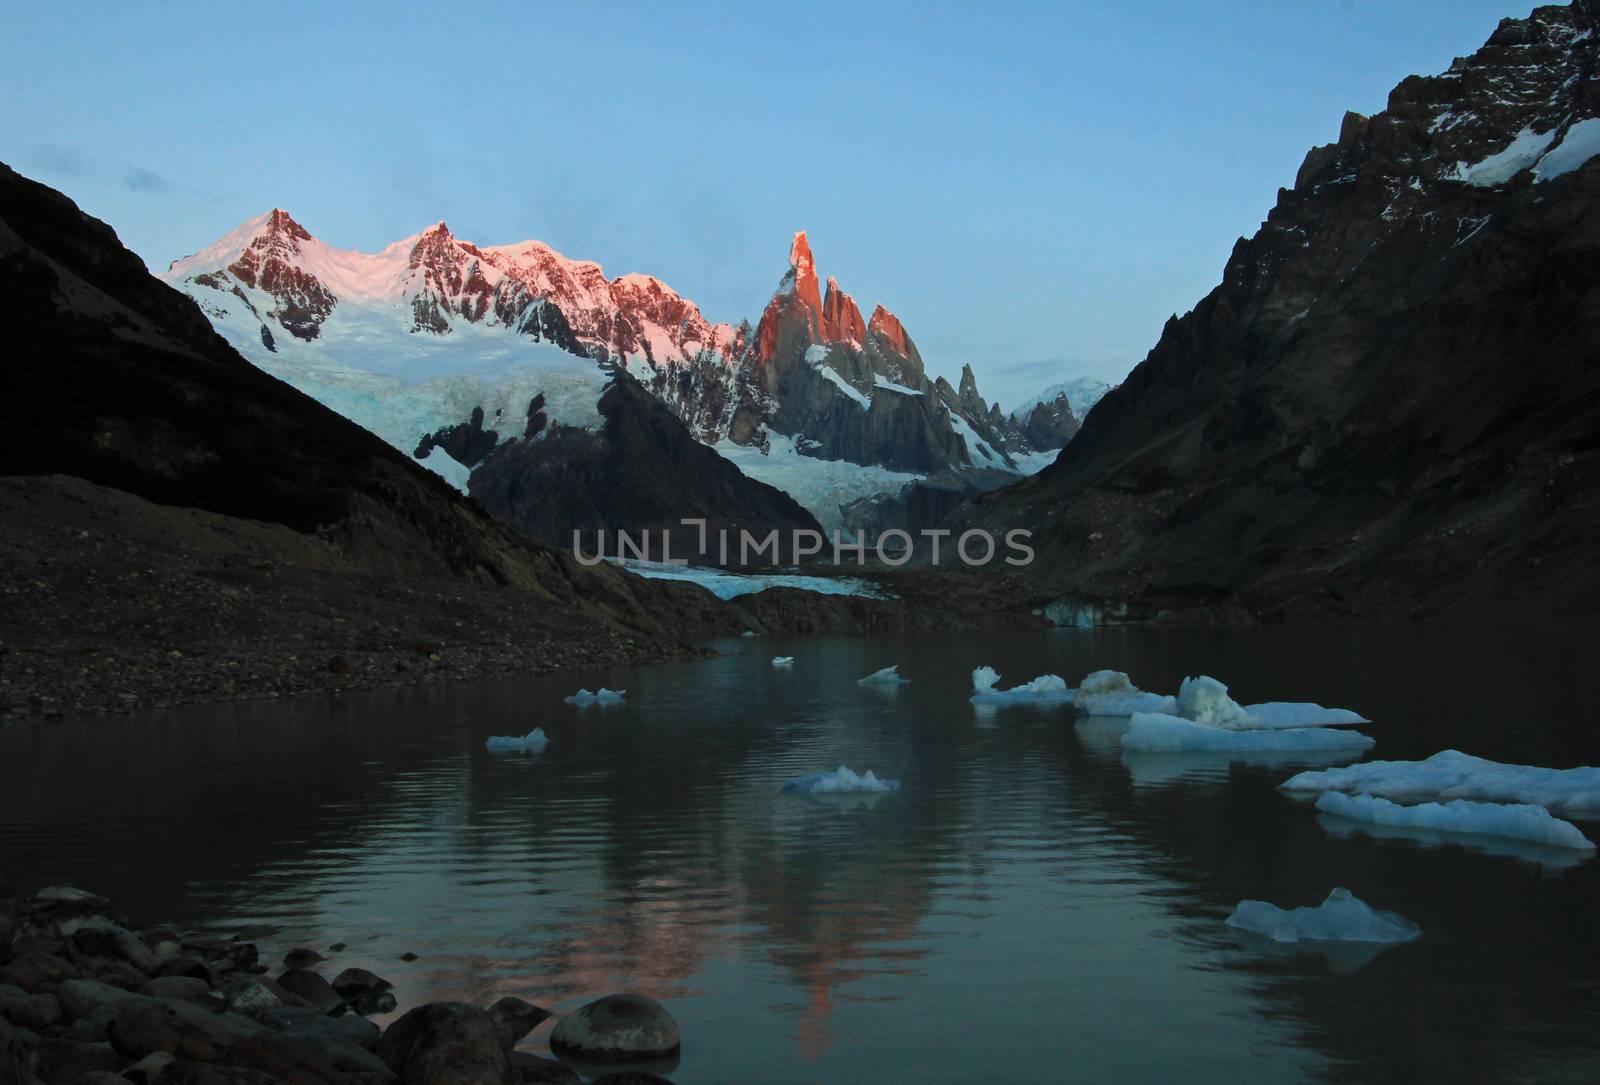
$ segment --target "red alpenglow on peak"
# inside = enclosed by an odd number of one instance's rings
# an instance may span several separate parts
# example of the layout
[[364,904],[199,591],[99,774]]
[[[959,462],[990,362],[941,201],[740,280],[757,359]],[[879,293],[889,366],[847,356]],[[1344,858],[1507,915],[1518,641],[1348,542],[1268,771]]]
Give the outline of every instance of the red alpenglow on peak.
[[840,290],[835,278],[829,276],[822,306],[822,333],[825,342],[864,342],[866,335],[866,326],[858,307],[850,295]]
[[898,318],[881,305],[874,309],[868,328],[903,356],[909,354],[907,336]]
[[820,287],[815,270],[814,261],[805,231],[795,233],[789,257],[790,271],[784,282],[808,309],[820,317],[822,310]]

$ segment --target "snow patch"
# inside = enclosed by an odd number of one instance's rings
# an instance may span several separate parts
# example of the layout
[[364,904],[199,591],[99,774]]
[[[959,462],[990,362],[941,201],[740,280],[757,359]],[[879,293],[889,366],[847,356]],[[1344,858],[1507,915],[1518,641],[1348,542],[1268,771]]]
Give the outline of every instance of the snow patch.
[[469,490],[468,485],[471,469],[453,458],[442,447],[434,446],[425,456],[418,458],[417,462],[434,472],[463,494],[467,494]]
[[1543,133],[1536,132],[1530,127],[1524,127],[1506,148],[1476,163],[1459,162],[1443,174],[1444,179],[1464,182],[1475,187],[1492,187],[1505,183],[1523,170],[1537,163],[1549,148],[1556,134],[1555,128]]
[[1545,182],[1561,176],[1576,169],[1600,152],[1600,118],[1590,118],[1571,125],[1561,142],[1540,160],[1535,170],[1535,183]]

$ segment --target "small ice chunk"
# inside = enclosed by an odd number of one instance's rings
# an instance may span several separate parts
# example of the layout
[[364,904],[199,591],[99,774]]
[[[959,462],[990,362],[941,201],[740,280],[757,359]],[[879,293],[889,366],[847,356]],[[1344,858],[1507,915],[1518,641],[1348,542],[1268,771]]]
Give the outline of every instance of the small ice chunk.
[[1369,795],[1352,795],[1331,791],[1322,794],[1316,804],[1318,810],[1345,818],[1386,826],[1429,829],[1444,832],[1496,836],[1568,848],[1593,850],[1596,846],[1572,823],[1554,817],[1542,806],[1523,804],[1503,804],[1456,800],[1445,803],[1430,802],[1407,806]]
[[1375,744],[1373,739],[1359,732],[1322,728],[1306,728],[1271,730],[1236,730],[1195,722],[1171,714],[1135,713],[1128,730],[1122,737],[1123,749],[1131,751],[1197,751],[1264,752],[1337,749],[1364,749]]
[[992,667],[984,666],[974,670],[972,677],[974,692],[970,700],[976,704],[1063,703],[1072,703],[1075,691],[1068,687],[1063,679],[1055,675],[1041,675],[1027,683],[1005,690],[996,689],[995,685],[999,678],[998,672]]
[[1258,933],[1278,942],[1291,943],[1304,940],[1397,943],[1413,940],[1420,934],[1420,929],[1414,922],[1396,913],[1375,910],[1345,889],[1336,887],[1320,906],[1284,910],[1268,902],[1247,900],[1240,903],[1226,921],[1229,926]]
[[858,684],[878,684],[885,685],[908,684],[909,680],[902,677],[898,674],[898,665],[892,665],[881,669],[863,678],[858,680]]
[[1133,686],[1126,673],[1101,669],[1086,676],[1076,689],[1075,703],[1083,714],[1094,716],[1128,717],[1138,713],[1157,713],[1174,714],[1177,710],[1176,698],[1142,691]]
[[901,788],[898,781],[878,778],[871,769],[861,774],[857,774],[842,764],[836,771],[814,773],[787,781],[780,787],[784,793],[811,794],[830,794],[856,792],[886,792],[897,791]]
[[1180,685],[1177,715],[1197,723],[1228,729],[1248,729],[1252,722],[1245,709],[1228,696],[1227,686],[1210,676],[1185,677]]
[[743,638],[751,638],[758,635],[752,630],[745,630],[739,635]]
[[539,753],[547,746],[549,740],[542,728],[537,727],[524,736],[491,736],[486,741],[486,749],[490,752],[518,752]]
[[576,693],[563,699],[567,703],[576,705],[615,704],[622,703],[627,690],[610,690],[602,686],[597,692],[592,692],[586,689],[581,689]]
[[1300,773],[1279,786],[1287,790],[1356,792],[1399,800],[1437,800],[1466,799],[1488,802],[1528,803],[1552,810],[1600,811],[1600,767],[1581,767],[1563,770],[1531,766],[1500,763],[1446,749],[1422,761],[1372,761],[1335,769]]
[[1342,726],[1370,723],[1371,721],[1354,711],[1340,708],[1328,708],[1311,702],[1268,702],[1244,707],[1257,729]]
[[793,666],[794,661],[794,657],[790,656],[774,656],[771,662],[773,667],[782,668]]

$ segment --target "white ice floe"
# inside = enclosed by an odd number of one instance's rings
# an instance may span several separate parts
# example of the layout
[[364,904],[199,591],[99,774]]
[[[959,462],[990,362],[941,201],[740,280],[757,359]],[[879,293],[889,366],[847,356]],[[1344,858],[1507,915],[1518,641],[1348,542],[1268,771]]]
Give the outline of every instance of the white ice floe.
[[898,781],[878,778],[871,769],[859,775],[842,764],[838,769],[832,772],[819,772],[786,781],[781,787],[782,792],[813,795],[866,792],[886,792],[897,791],[901,788]]
[[1235,730],[1249,729],[1253,722],[1246,710],[1228,695],[1228,687],[1213,677],[1203,676],[1186,678],[1181,682],[1177,701],[1179,717],[1204,725]]
[[520,752],[539,753],[547,746],[549,740],[542,728],[536,727],[525,736],[492,736],[486,739],[486,749],[490,752]]
[[1346,726],[1372,722],[1355,711],[1339,708],[1329,708],[1311,702],[1268,702],[1245,706],[1245,710],[1255,729]]
[[783,668],[792,666],[794,662],[794,657],[790,656],[774,656],[771,662],[772,666],[778,668]]
[[898,672],[898,665],[891,665],[858,680],[858,684],[867,685],[887,685],[908,684],[909,680],[900,676]]
[[1345,818],[1385,826],[1428,829],[1443,832],[1496,836],[1567,848],[1592,850],[1596,847],[1574,824],[1552,816],[1544,807],[1535,805],[1488,803],[1457,799],[1444,803],[1430,802],[1413,805],[1402,805],[1371,795],[1353,795],[1330,791],[1322,794],[1316,804],[1318,810]]
[[1172,715],[1140,712],[1133,715],[1129,728],[1122,738],[1123,749],[1131,751],[1196,751],[1263,752],[1343,749],[1360,750],[1374,745],[1374,740],[1358,732],[1325,728],[1268,729],[1238,730],[1197,722]]
[[1174,714],[1178,708],[1176,698],[1142,691],[1133,686],[1126,673],[1101,669],[1086,676],[1076,689],[1075,704],[1083,714],[1094,716],[1128,717],[1138,713],[1157,713]]
[[1045,703],[1068,704],[1072,703],[1075,691],[1068,687],[1063,679],[1055,675],[1042,675],[1027,683],[1005,690],[994,688],[1000,677],[994,667],[982,666],[975,669],[972,674],[973,689],[972,702],[978,704],[991,704]]
[[597,692],[592,692],[586,689],[581,689],[576,693],[563,699],[567,703],[576,705],[615,704],[623,703],[627,690],[610,690],[602,686]]
[[1264,901],[1243,900],[1226,921],[1229,926],[1262,934],[1276,942],[1291,943],[1305,940],[1320,941],[1352,941],[1382,943],[1407,942],[1419,936],[1421,930],[1414,922],[1396,913],[1375,910],[1345,889],[1336,887],[1320,906],[1283,909]]
[[1575,812],[1600,810],[1600,767],[1582,767],[1563,770],[1495,762],[1448,749],[1421,761],[1374,761],[1317,772],[1302,772],[1279,786],[1287,790],[1355,792],[1402,800],[1441,800],[1466,799],[1484,802],[1522,803]]

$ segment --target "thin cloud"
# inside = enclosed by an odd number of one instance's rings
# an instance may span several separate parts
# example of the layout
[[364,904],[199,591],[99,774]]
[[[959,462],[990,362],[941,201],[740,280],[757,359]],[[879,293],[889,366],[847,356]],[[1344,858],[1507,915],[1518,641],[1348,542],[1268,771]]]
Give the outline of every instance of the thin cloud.
[[163,176],[153,171],[139,167],[133,166],[128,168],[124,178],[124,184],[131,191],[149,194],[164,194],[173,191],[173,185]]
[[16,148],[18,161],[25,170],[62,177],[86,177],[96,172],[92,160],[77,146],[43,142],[20,143]]

